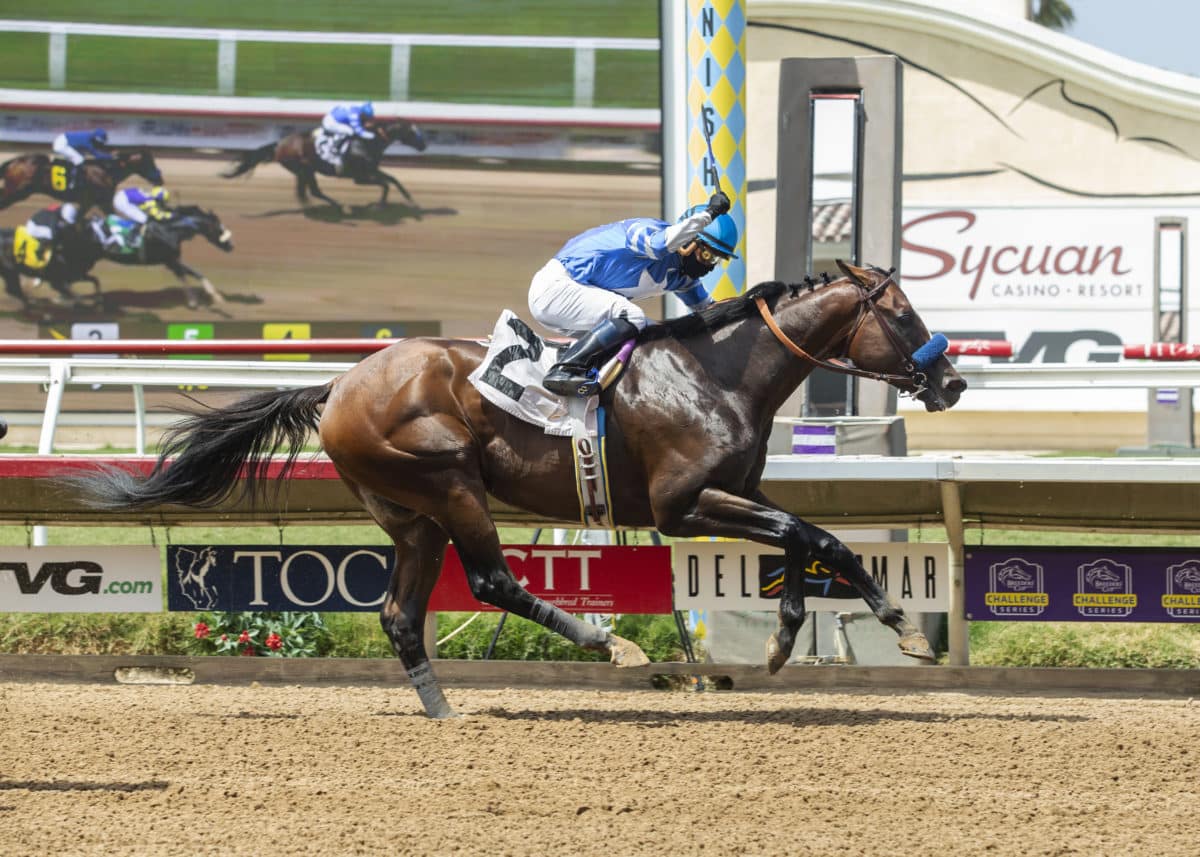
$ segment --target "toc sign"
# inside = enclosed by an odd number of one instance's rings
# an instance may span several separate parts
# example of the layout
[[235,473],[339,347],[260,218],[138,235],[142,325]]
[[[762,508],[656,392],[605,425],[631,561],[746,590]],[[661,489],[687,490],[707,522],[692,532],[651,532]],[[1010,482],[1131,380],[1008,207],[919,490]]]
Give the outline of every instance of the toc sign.
[[[214,610],[364,612],[377,610],[382,606],[394,561],[394,548],[376,546],[222,546],[176,545],[168,547],[168,605],[172,611]],[[511,571],[528,591],[568,612],[671,613],[670,551],[668,547],[508,545],[503,550]],[[496,610],[474,599],[461,563],[454,549],[449,548],[430,602],[430,610],[451,611]]]

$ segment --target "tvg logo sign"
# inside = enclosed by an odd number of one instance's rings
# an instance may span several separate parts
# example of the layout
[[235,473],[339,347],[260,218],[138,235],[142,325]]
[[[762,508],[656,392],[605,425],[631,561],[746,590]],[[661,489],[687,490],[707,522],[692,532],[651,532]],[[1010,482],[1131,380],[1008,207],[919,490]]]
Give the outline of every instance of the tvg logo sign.
[[63,562],[49,562],[41,564],[36,574],[31,574],[29,564],[24,562],[0,562],[0,575],[6,572],[13,575],[21,594],[39,594],[48,581],[56,593],[66,595],[99,594],[103,570],[101,565],[90,561],[80,560]]

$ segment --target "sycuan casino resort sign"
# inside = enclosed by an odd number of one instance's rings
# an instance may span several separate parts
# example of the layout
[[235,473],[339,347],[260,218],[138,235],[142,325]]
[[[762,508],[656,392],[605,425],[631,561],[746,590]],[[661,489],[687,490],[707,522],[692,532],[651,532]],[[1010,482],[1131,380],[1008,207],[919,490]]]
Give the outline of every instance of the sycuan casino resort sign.
[[929,309],[990,308],[1021,310],[1047,309],[1122,310],[1141,307],[1149,311],[1154,273],[1154,211],[1133,209],[1061,208],[949,208],[929,211],[906,209],[902,230],[902,267],[904,284],[927,315]]

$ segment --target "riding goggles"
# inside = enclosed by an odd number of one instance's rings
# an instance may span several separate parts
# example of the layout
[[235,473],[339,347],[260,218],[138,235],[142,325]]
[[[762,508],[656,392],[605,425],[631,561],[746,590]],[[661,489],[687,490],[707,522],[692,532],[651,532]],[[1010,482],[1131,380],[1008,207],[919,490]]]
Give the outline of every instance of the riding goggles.
[[714,266],[719,262],[728,260],[729,256],[718,251],[701,242],[697,241],[695,247],[694,254],[697,259],[702,263],[709,266]]

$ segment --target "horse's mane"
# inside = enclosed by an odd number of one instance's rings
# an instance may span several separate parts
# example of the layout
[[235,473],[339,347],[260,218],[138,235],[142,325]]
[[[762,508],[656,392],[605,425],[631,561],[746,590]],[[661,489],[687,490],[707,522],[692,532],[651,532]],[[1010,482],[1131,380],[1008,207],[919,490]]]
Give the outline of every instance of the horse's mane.
[[789,290],[794,294],[801,288],[812,288],[812,284],[789,284],[778,281],[769,281],[758,284],[737,297],[713,303],[701,311],[648,326],[638,335],[638,341],[643,342],[669,337],[679,339],[717,330],[735,322],[759,315],[755,300],[761,296],[771,308],[780,295]]

